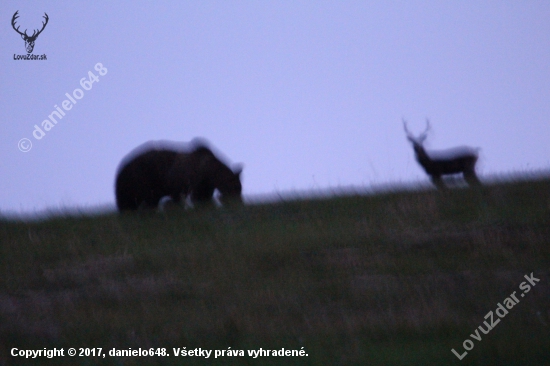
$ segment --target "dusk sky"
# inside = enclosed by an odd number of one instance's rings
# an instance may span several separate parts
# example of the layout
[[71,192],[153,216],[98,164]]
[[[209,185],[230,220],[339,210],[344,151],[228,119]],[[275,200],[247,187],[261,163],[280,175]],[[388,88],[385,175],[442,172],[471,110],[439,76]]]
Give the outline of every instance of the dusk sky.
[[[1,1],[0,6],[0,107],[2,111],[0,142],[0,214],[85,209],[114,204],[114,178],[121,159],[135,147],[149,140],[189,141],[196,137],[204,137],[233,163],[243,163],[243,193],[245,198],[259,195],[339,189],[352,186],[362,189],[388,184],[428,183],[428,179],[417,163],[400,121],[405,118],[414,134],[422,132],[427,116],[433,126],[426,142],[427,148],[441,149],[464,145],[481,148],[478,170],[481,181],[492,176],[548,171],[550,162],[550,1],[413,1],[157,1],[102,1]],[[27,54],[22,37],[12,28],[11,19],[17,10],[19,31],[40,29],[46,12],[49,22],[36,40],[32,55],[46,55],[47,60],[13,60]],[[66,114],[47,132],[42,125],[57,108]],[[86,91],[79,82],[93,73],[99,79]],[[36,124],[44,133],[34,133]]]

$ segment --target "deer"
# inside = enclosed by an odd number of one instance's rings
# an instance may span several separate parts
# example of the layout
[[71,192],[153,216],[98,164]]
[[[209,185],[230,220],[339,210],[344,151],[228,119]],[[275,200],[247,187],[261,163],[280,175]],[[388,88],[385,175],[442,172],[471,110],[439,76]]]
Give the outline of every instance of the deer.
[[426,139],[431,127],[428,119],[426,119],[427,126],[424,132],[416,137],[407,129],[407,122],[403,119],[404,129],[408,140],[412,143],[415,154],[416,160],[430,177],[433,184],[439,189],[443,190],[447,188],[442,179],[443,175],[461,174],[470,187],[482,185],[475,172],[475,166],[478,159],[478,155],[479,149],[466,146],[457,147],[445,150],[431,151],[426,151],[423,144]]
[[14,30],[21,35],[22,38],[25,42],[25,46],[28,54],[32,53],[36,39],[41,32],[43,31],[47,24],[49,19],[47,13],[44,13],[45,22],[42,22],[43,25],[41,30],[35,30],[31,36],[27,35],[27,30],[24,32],[19,31],[19,25],[16,29],[16,21],[19,16],[17,10],[12,18],[11,24]]

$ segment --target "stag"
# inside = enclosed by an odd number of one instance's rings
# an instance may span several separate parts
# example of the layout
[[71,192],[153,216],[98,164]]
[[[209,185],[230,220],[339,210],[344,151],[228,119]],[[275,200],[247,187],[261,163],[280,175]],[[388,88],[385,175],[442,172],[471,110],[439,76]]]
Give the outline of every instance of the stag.
[[48,22],[49,18],[46,12],[45,15],[45,22],[42,22],[43,25],[41,30],[35,30],[31,36],[27,35],[27,30],[24,32],[19,31],[19,25],[16,29],[16,20],[19,16],[18,15],[18,10],[13,16],[11,23],[14,30],[21,35],[22,38],[25,42],[25,46],[28,54],[32,53],[34,46],[36,40],[38,36],[44,29]]
[[466,182],[471,186],[476,186],[481,184],[475,172],[475,167],[478,157],[478,149],[464,146],[438,151],[426,151],[422,145],[425,140],[430,129],[430,124],[428,118],[426,130],[416,137],[408,130],[406,121],[403,118],[403,123],[407,138],[412,143],[415,153],[416,159],[425,171],[430,177],[435,186],[440,189],[445,189],[446,187],[442,179],[442,175],[462,174]]

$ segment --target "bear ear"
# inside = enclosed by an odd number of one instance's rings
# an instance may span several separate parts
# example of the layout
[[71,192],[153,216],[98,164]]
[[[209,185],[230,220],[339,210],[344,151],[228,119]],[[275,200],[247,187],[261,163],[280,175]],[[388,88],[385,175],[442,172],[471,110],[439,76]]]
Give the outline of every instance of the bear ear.
[[244,165],[241,163],[234,165],[233,169],[232,169],[235,175],[239,176],[242,172]]

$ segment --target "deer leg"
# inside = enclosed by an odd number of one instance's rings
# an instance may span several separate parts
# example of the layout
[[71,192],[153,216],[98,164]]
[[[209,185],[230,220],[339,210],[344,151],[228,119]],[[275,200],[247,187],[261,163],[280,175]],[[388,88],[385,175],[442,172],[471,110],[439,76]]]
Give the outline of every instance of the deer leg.
[[447,188],[444,183],[441,176],[439,175],[432,175],[431,178],[432,183],[439,189],[441,190],[445,190]]

